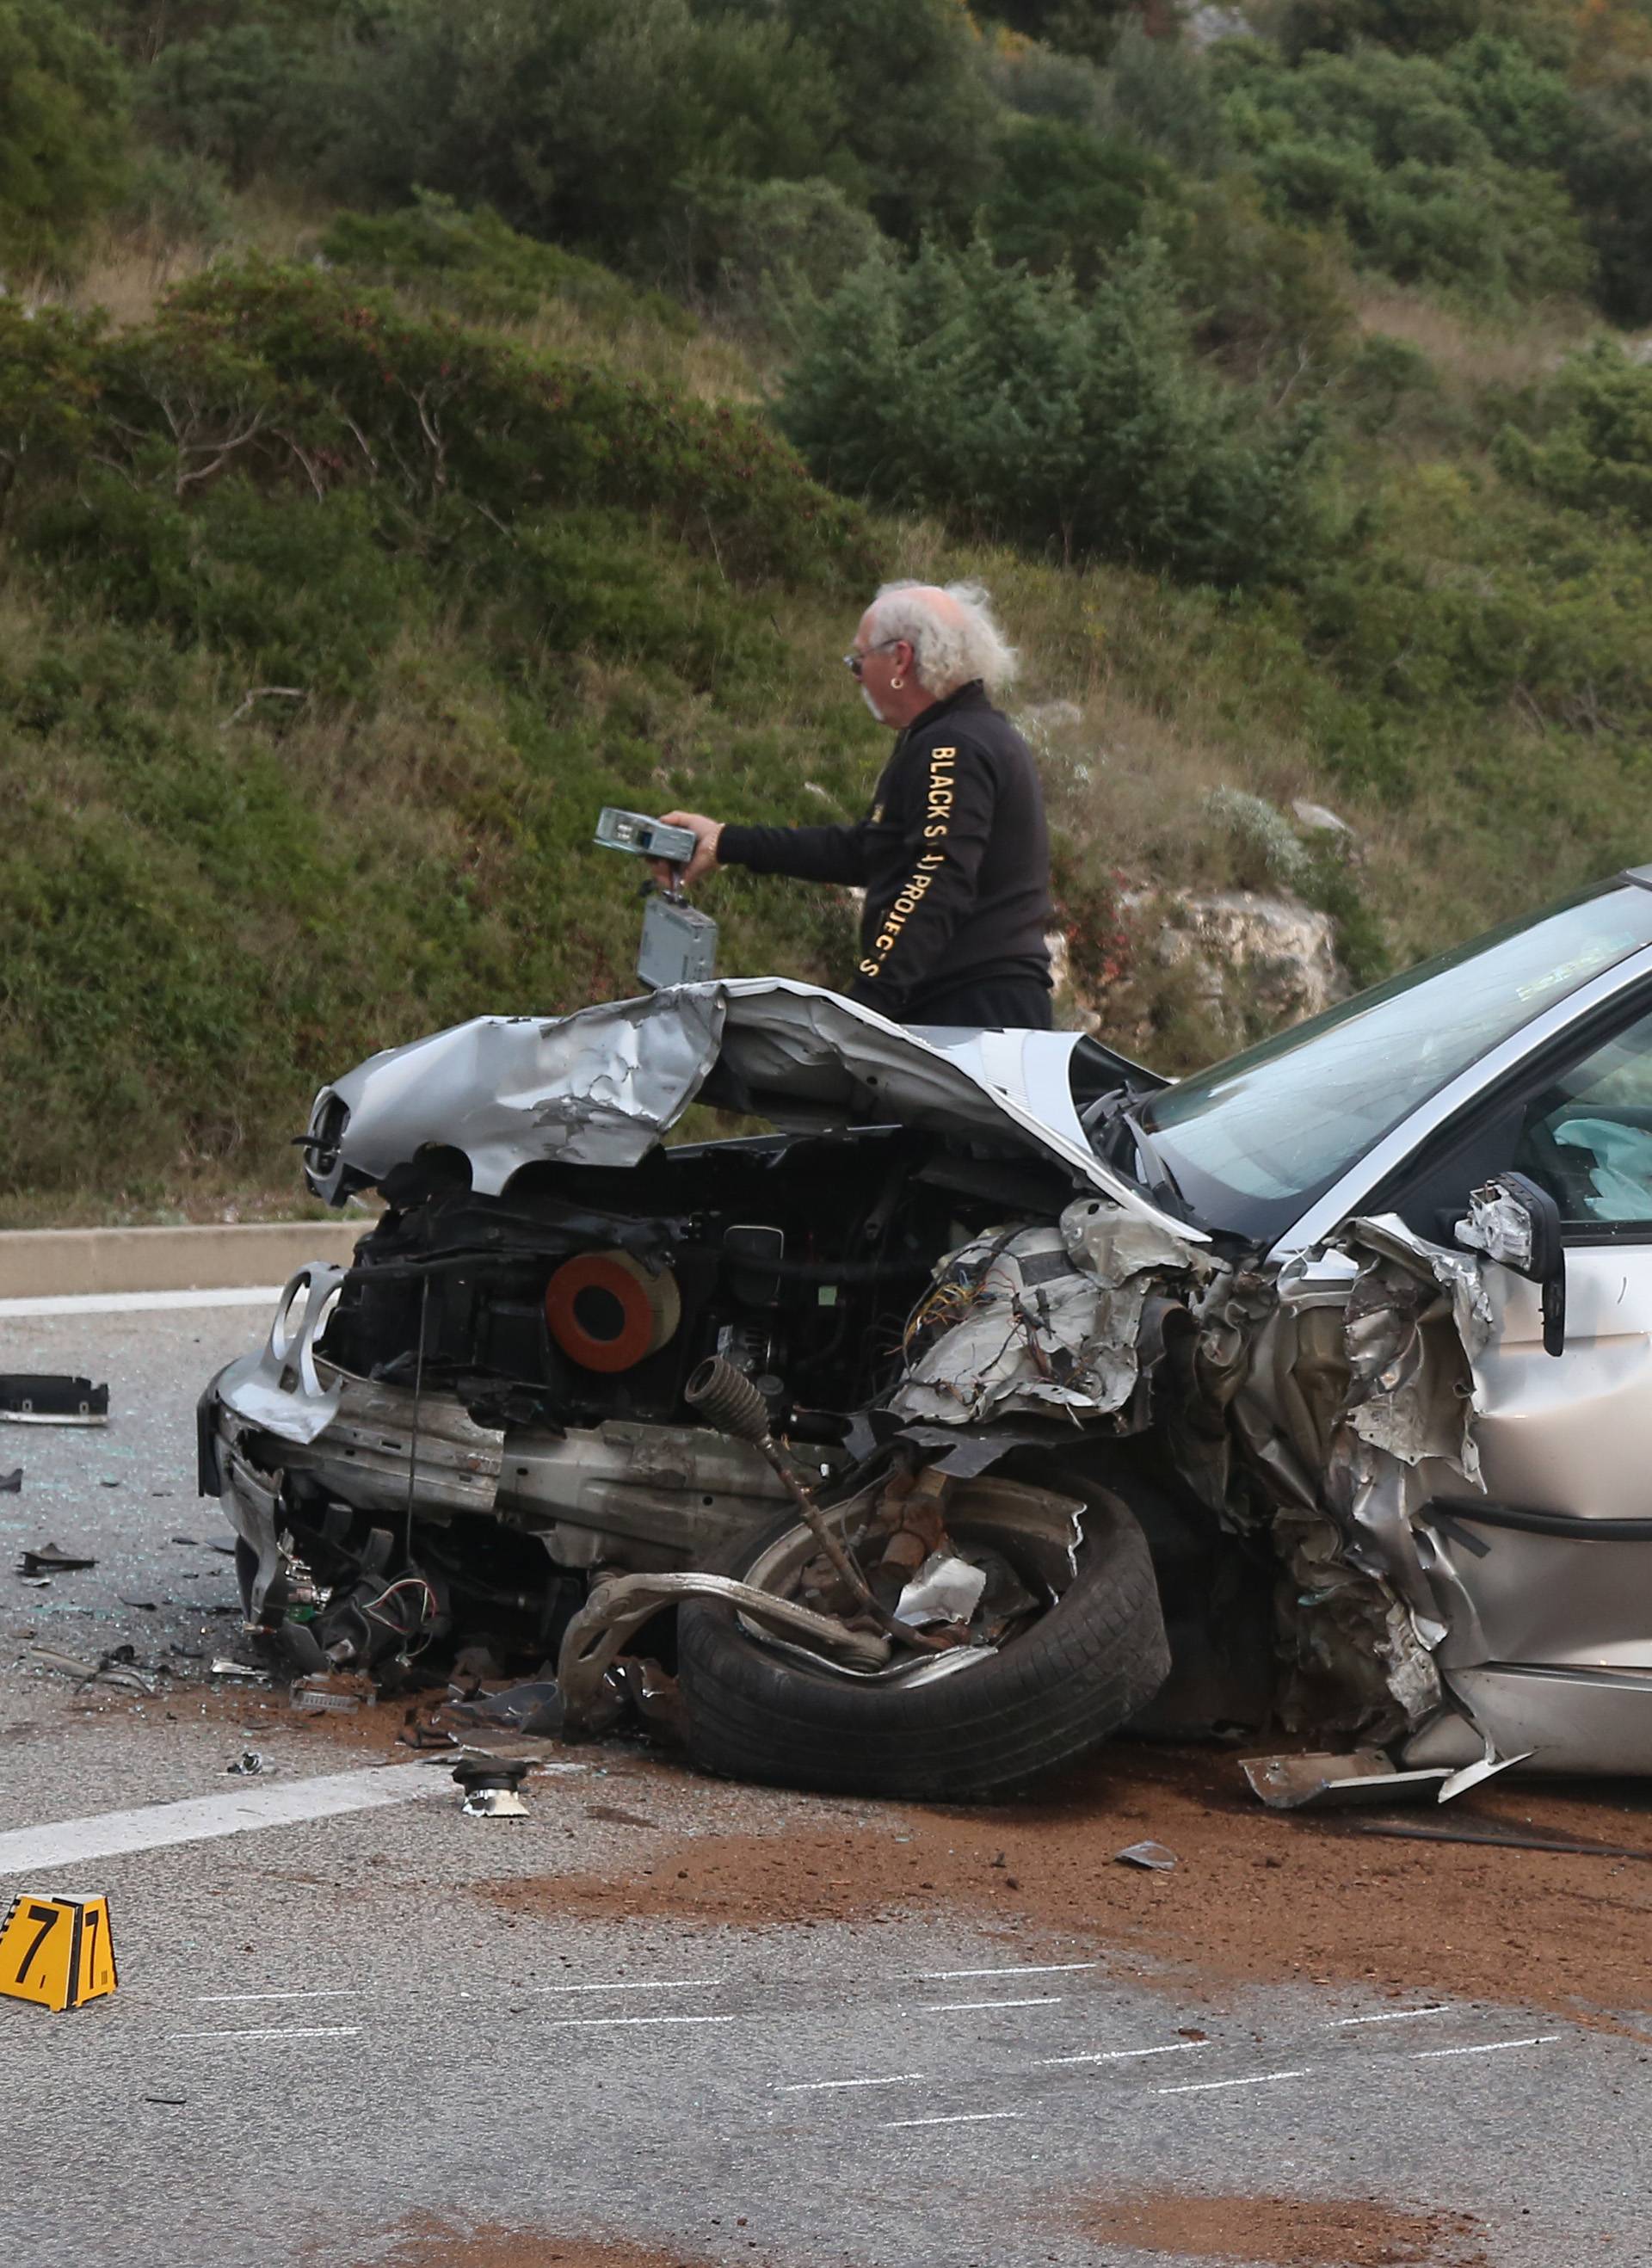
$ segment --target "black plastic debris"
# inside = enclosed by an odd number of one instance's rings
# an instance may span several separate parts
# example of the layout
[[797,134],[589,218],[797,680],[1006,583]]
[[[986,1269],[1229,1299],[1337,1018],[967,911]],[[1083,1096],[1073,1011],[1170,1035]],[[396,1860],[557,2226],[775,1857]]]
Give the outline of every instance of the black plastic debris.
[[476,1693],[466,1700],[451,1703],[447,1712],[463,1722],[498,1724],[526,1734],[558,1735],[563,1728],[564,1707],[560,1692],[555,1680],[544,1679],[522,1683],[494,1694]]
[[226,1772],[232,1776],[253,1777],[264,1775],[269,1769],[262,1754],[254,1749],[245,1749],[239,1759],[226,1766]]
[[518,1791],[530,1767],[527,1760],[509,1761],[492,1756],[478,1756],[463,1757],[453,1769],[452,1777],[464,1791],[461,1808],[468,1815],[478,1817],[526,1817],[527,1809]]
[[24,1476],[23,1468],[18,1468],[7,1474],[0,1476],[0,1492],[20,1493]]
[[46,1373],[0,1373],[0,1422],[102,1425],[108,1423],[109,1386],[106,1384],[94,1385],[85,1377]]
[[35,1550],[25,1550],[20,1556],[18,1572],[26,1577],[37,1577],[90,1569],[98,1565],[95,1557],[79,1556],[64,1551],[52,1543]]

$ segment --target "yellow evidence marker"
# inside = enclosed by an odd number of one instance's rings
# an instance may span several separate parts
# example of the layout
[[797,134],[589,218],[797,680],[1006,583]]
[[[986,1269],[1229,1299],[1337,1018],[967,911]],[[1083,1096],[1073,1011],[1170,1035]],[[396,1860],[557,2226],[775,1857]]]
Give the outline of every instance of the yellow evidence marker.
[[39,2003],[60,2012],[114,1992],[117,1978],[111,1940],[107,1897],[35,1896],[26,1892],[14,1898],[0,1931],[0,1994]]

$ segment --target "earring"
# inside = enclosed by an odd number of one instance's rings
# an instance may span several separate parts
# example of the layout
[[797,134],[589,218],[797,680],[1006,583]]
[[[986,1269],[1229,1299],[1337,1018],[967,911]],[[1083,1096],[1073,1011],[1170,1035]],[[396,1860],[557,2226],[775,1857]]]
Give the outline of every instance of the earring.
[[890,688],[896,690],[903,688],[904,681],[903,677],[898,674],[891,675],[890,683]]

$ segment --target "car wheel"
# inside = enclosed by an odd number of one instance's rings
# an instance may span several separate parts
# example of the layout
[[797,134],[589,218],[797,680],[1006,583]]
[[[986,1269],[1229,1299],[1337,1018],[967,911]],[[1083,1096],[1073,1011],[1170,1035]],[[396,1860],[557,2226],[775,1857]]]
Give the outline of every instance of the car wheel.
[[[1070,1500],[992,1476],[959,1484],[948,1502],[948,1532],[967,1550],[972,1543],[1000,1553],[1048,1608],[995,1653],[979,1653],[950,1675],[924,1674],[914,1683],[849,1675],[753,1634],[735,1609],[714,1600],[687,1601],[678,1611],[678,1676],[691,1758],[719,1776],[837,1793],[971,1800],[1005,1793],[1086,1753],[1145,1705],[1169,1674],[1169,1656],[1153,1564],[1141,1527],[1117,1496],[1095,1489],[1081,1509],[1080,1541],[1052,1540],[1051,1521],[1029,1516],[1029,1498],[1059,1506]],[[776,1589],[815,1547],[791,1514],[744,1539],[713,1571]]]

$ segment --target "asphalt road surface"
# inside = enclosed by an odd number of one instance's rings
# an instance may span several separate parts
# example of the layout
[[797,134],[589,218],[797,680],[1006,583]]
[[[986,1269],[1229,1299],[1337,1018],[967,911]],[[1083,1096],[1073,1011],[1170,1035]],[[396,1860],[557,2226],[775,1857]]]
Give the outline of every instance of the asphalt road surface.
[[[107,1894],[121,1975],[114,1995],[69,2014],[0,1998],[0,2259],[12,2268],[240,2268],[454,2259],[785,2264],[785,2268],[1140,2268],[1167,2260],[1485,2263],[1494,2268],[1652,2263],[1651,2045],[1635,2022],[1588,2025],[1508,2002],[1309,1984],[1195,1992],[1125,1945],[954,1908],[944,1876],[896,1908],[854,1920],[712,1924],[660,1911],[653,1854],[687,1837],[803,1837],[824,1818],[903,1841],[903,1811],[706,1784],[616,1743],[564,1752],[527,1782],[527,1820],[468,1820],[443,1768],[296,1719],[263,1717],[264,1777],[227,1774],[248,1737],[238,1689],[210,1668],[242,1643],[220,1516],[193,1495],[193,1403],[206,1376],[263,1328],[258,1307],[0,1316],[0,1368],[86,1371],[113,1387],[107,1432],[0,1426],[0,1474],[23,1467],[21,1491],[0,1497],[0,1892]],[[40,1663],[39,1646],[86,1661],[129,1644],[157,1690],[122,1693]],[[50,1543],[96,1557],[98,1566],[30,1588],[11,1572],[19,1548]],[[1234,2253],[1213,2250],[1207,2215],[1167,2238],[1176,2198],[1233,2200]],[[1323,2212],[1350,2199],[1397,2215],[1401,2235],[1325,2235]],[[521,2233],[522,2250],[419,2250],[432,2226]],[[1239,2205],[1259,2198],[1301,2206],[1258,2250]],[[568,1877],[613,1883],[608,1904],[555,1896]]]

